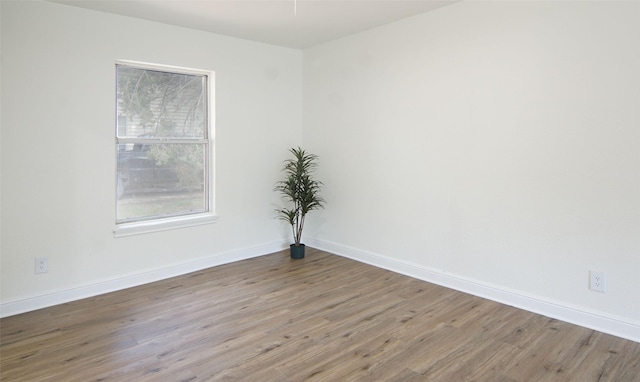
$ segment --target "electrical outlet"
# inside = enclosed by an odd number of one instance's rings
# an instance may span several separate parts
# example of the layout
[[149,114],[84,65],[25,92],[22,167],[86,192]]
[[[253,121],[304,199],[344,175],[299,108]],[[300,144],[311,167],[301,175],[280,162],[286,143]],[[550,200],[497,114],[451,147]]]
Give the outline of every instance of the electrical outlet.
[[590,288],[591,290],[603,293],[606,292],[606,277],[604,272],[602,272],[590,271]]
[[35,274],[47,273],[48,271],[48,258],[46,257],[36,257],[35,260]]

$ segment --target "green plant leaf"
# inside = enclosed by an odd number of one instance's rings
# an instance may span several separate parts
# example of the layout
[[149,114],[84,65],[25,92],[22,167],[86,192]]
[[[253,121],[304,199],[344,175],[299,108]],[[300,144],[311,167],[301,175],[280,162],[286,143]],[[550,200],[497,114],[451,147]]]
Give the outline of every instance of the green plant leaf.
[[287,222],[292,226],[293,237],[296,245],[300,244],[305,218],[307,213],[313,210],[324,208],[325,201],[320,195],[321,189],[323,183],[314,179],[313,174],[317,166],[318,155],[308,153],[299,147],[289,149],[293,157],[284,161],[283,169],[284,179],[276,183],[274,190],[280,193],[285,201],[289,204],[294,206],[288,208],[278,209],[278,218]]

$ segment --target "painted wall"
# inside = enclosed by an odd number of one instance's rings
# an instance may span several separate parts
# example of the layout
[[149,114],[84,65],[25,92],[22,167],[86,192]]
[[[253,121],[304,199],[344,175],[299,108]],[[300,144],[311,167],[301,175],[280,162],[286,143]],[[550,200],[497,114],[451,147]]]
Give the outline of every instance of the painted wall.
[[[0,313],[4,315],[122,287],[279,249],[289,240],[286,228],[273,218],[273,205],[280,201],[271,190],[287,148],[301,143],[321,157],[319,176],[325,183],[326,210],[311,215],[305,234],[306,242],[398,270],[417,269],[428,277],[446,276],[470,286],[470,292],[490,289],[630,324],[626,337],[640,339],[640,277],[640,69],[640,4],[625,2],[465,2],[300,52],[186,29],[48,3],[2,1],[1,9],[1,148],[2,184]],[[115,59],[129,59],[216,71],[216,199],[219,218],[217,224],[114,239],[112,231],[114,223],[114,66]],[[607,272],[608,290],[605,295],[587,290],[590,269]],[[36,277],[33,272],[35,256],[49,256],[50,272]]]
[[[326,211],[309,219],[309,229],[316,245],[380,264],[386,263],[428,270],[431,275],[446,275],[486,290],[492,289],[555,306],[572,309],[630,324],[628,336],[640,339],[640,27],[640,2],[487,2],[460,3],[304,51],[303,143],[321,158],[319,177],[325,181]],[[609,290],[604,294],[588,290],[589,269],[606,272]]]
[[[259,255],[280,249],[288,240],[288,231],[274,217],[273,207],[280,199],[272,190],[288,148],[300,144],[302,52],[298,51],[51,3],[2,1],[2,228],[1,297],[5,315],[19,310],[105,290],[169,275],[176,271],[212,265],[221,257],[228,259]],[[116,58],[216,71],[216,210],[219,218],[216,224],[114,239],[115,203],[114,95]],[[49,256],[49,273],[34,276],[35,256]]]

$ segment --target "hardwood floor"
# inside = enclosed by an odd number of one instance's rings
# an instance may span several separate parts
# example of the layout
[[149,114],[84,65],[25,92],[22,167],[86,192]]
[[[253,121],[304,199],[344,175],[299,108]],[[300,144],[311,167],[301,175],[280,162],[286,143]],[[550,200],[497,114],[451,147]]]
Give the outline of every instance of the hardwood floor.
[[0,320],[0,375],[3,381],[445,381],[640,381],[640,343],[625,340],[458,292],[309,248],[306,259],[293,261],[283,252],[221,266],[159,282],[6,318]]

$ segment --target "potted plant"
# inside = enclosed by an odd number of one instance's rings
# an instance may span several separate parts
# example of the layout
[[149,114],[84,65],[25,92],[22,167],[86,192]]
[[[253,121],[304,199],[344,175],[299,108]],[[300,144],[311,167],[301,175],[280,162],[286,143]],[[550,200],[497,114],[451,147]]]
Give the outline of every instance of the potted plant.
[[291,224],[294,242],[290,247],[291,253],[291,258],[296,259],[304,258],[304,253],[305,245],[301,243],[301,239],[305,221],[306,214],[313,210],[323,208],[325,201],[320,195],[322,183],[313,178],[313,174],[317,166],[317,155],[311,154],[299,147],[288,150],[293,154],[293,158],[285,160],[283,169],[284,179],[276,183],[274,190],[280,192],[290,206],[286,208],[276,210],[278,213],[278,218]]

